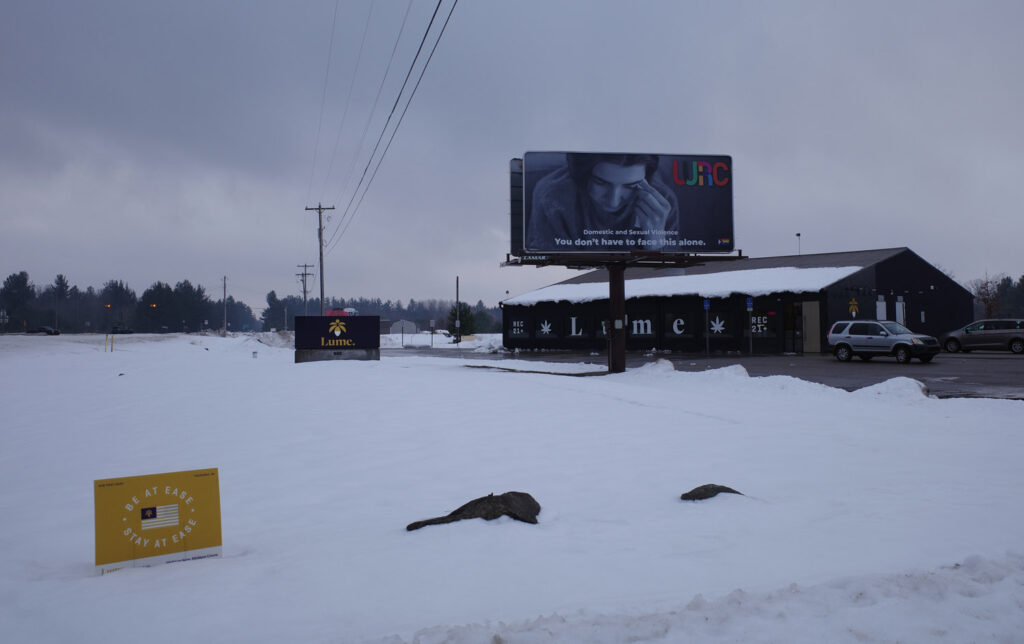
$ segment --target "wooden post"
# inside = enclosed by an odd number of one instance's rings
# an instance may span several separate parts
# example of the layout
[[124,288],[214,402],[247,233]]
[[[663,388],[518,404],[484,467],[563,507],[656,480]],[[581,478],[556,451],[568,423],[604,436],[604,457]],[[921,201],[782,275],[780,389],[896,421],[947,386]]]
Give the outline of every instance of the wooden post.
[[[320,316],[324,316],[325,312],[324,266],[323,254],[323,210],[334,210],[335,206],[325,207],[318,203],[318,207],[306,207],[305,211],[318,211],[318,238],[319,252],[320,274]],[[287,318],[285,321],[285,327],[287,330]]]

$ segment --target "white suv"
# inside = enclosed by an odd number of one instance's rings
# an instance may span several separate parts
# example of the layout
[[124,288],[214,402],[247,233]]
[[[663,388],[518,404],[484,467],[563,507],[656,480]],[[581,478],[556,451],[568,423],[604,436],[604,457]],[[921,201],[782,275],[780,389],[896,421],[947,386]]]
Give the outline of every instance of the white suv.
[[855,355],[866,361],[876,356],[894,356],[899,363],[908,363],[914,356],[924,362],[930,362],[941,350],[938,340],[934,337],[914,333],[899,323],[889,321],[861,320],[835,322],[827,334],[828,343],[837,359],[841,361],[848,361]]

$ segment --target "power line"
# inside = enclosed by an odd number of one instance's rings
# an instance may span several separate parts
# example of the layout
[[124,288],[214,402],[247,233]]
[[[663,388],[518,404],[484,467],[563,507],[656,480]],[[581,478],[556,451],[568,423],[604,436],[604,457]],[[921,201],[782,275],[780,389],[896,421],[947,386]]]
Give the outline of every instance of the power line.
[[[354,217],[376,175],[377,172],[393,141],[416,92],[425,74],[425,72],[434,54],[448,24],[457,4],[458,0],[454,0],[453,4],[437,38],[414,86],[409,96],[409,98],[393,130],[386,146],[378,159],[377,163],[370,178],[367,182],[365,187],[354,210],[352,211],[350,216],[348,216],[348,205],[338,225],[340,231],[333,243],[329,242],[330,246],[329,253],[340,241]],[[372,161],[372,154],[370,161],[367,165],[367,169]],[[441,1],[439,0],[438,5],[439,9]],[[432,16],[431,24],[434,22]],[[350,198],[349,206],[352,204]],[[344,222],[344,226],[342,228],[342,222]],[[356,193],[354,191],[353,199]],[[364,169],[364,177],[366,172]],[[384,132],[382,131],[382,138]],[[358,185],[356,190],[358,192]]]
[[309,202],[316,165],[320,138],[326,99],[331,63],[333,56],[333,47],[337,14],[340,0],[336,0],[332,22],[330,41],[324,82],[316,136],[314,143],[314,147],[313,158],[311,166],[306,202]]
[[371,2],[357,55],[357,59],[349,87],[341,120],[335,141],[327,171],[324,180],[324,189],[332,171],[338,148],[345,125],[346,124],[354,88],[362,62],[364,50],[375,3]]
[[[363,130],[358,143],[355,147],[348,167],[344,173],[341,183],[343,193],[351,178],[352,171],[359,154],[362,149],[381,95],[386,81],[390,74],[390,70],[403,34],[412,5],[412,0],[408,0],[407,7],[384,72],[380,81],[374,101],[367,115]],[[335,202],[341,201],[340,193]]]
[[[391,110],[383,127],[372,152],[365,168],[364,168],[357,184],[356,184],[342,214],[334,231],[331,235],[331,239],[328,241],[328,245],[332,245],[338,236],[338,232],[341,228],[342,224],[348,216],[356,196],[370,169],[382,141],[389,125],[390,125],[395,112],[398,108],[398,103],[401,102],[401,96],[404,92],[409,84],[409,80],[412,76],[413,72],[416,68],[416,62],[420,59],[420,55],[423,51],[423,47],[426,43],[435,19],[437,18],[437,12],[440,10],[443,0],[437,0],[437,4],[434,8],[434,12],[430,15],[430,22],[427,26],[427,28],[423,33],[423,37],[420,41],[420,45],[417,49],[413,61],[409,67],[409,72],[406,73],[406,79],[401,83],[401,87],[394,99],[394,103],[391,106]],[[455,10],[455,3],[451,7]],[[422,71],[419,78],[423,78]],[[449,17],[453,16],[450,11]],[[425,65],[423,71],[427,70]],[[436,48],[436,43],[433,44]]]
[[438,0],[431,18],[426,29],[400,89],[397,94],[394,102],[376,143],[359,180],[350,197],[334,231],[328,241],[328,245],[332,244],[349,213],[353,202],[361,187],[371,164],[380,146],[382,140],[400,102],[405,89],[419,59],[443,0]]

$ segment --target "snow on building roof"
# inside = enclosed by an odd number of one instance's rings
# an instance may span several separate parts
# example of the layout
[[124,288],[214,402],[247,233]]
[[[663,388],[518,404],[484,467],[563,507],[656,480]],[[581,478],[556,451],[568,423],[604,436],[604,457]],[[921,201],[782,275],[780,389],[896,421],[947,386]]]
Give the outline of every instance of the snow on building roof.
[[[806,268],[785,267],[733,270],[727,272],[626,279],[625,284],[626,299],[645,297],[690,296],[695,295],[706,298],[721,298],[736,294],[759,296],[782,292],[816,292],[862,269],[862,265]],[[566,301],[576,303],[609,299],[608,284],[604,282],[558,283],[505,300],[504,305],[532,305],[542,302]]]

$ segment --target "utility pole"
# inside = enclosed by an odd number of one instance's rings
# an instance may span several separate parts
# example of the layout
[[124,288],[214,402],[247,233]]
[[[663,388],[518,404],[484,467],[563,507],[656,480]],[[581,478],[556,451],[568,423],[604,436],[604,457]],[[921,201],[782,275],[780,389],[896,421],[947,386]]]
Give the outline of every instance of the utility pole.
[[226,284],[227,278],[225,275],[223,278],[223,293],[224,315],[224,322],[223,327],[222,336],[226,336],[227,330],[227,313]]
[[459,276],[456,276],[456,307],[455,334],[456,334],[455,343],[457,344],[461,343],[461,322],[460,317],[459,294]]
[[296,274],[300,279],[302,283],[304,307],[304,315],[308,315],[307,290],[307,278],[312,275],[308,270],[312,265],[305,264],[297,266],[303,270],[303,273]]
[[323,245],[323,210],[334,210],[334,206],[325,207],[318,202],[318,207],[306,207],[305,211],[318,211],[318,237],[319,253],[320,275],[320,316],[323,316],[325,311],[324,290],[324,268]]

